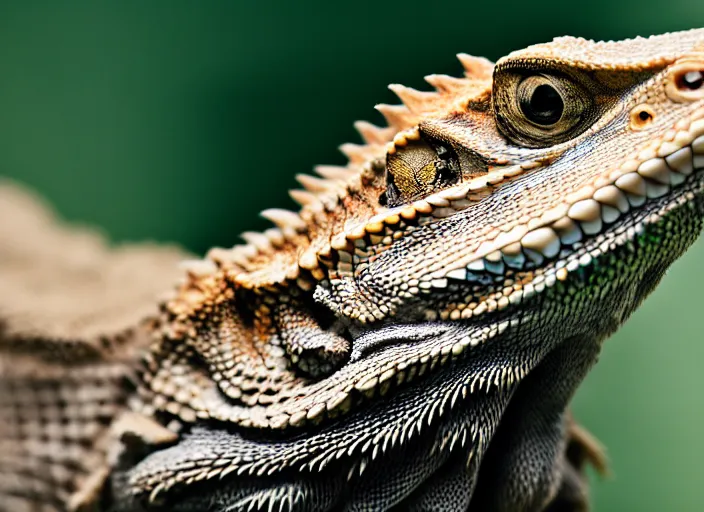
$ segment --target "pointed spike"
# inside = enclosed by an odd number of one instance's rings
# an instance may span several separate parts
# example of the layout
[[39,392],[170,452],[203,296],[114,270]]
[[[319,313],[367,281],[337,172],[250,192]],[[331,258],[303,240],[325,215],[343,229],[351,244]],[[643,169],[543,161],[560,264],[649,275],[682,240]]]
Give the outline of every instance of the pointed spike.
[[410,423],[405,426],[404,425],[405,431],[405,436],[406,442],[410,442],[414,433],[414,424]]
[[328,192],[334,188],[334,182],[305,174],[297,174],[296,179],[307,191],[315,193],[321,193]]
[[449,435],[451,434],[446,434],[442,439],[440,445],[439,450],[437,450],[441,453],[444,452],[449,440]]
[[373,158],[374,155],[370,147],[366,145],[361,145],[350,143],[346,143],[339,146],[340,151],[354,164],[361,164]]
[[396,429],[394,429],[392,434],[391,441],[391,446],[389,447],[393,448],[396,443],[397,443],[400,433],[398,428]]
[[302,206],[305,206],[317,202],[318,200],[317,196],[305,190],[297,189],[293,189],[289,191],[290,197],[297,203]]
[[323,469],[322,462],[325,456],[325,454],[324,453],[317,456],[310,461],[309,466],[311,470],[312,471],[316,471],[315,466],[319,464],[320,464],[320,470],[322,470]]
[[231,256],[233,261],[237,263],[244,261],[248,262],[249,260],[257,255],[257,248],[252,245],[249,244],[245,245],[239,245],[233,246],[231,250],[232,252]]
[[389,141],[393,136],[393,130],[389,130],[388,127],[382,128],[368,122],[360,120],[354,123],[355,129],[359,132],[363,139],[368,144],[383,144]]
[[389,443],[391,440],[391,435],[389,435],[390,434],[386,433],[383,439],[382,452],[382,453],[386,453],[388,449]]
[[457,402],[462,390],[462,387],[457,387],[455,391],[452,396],[450,407],[454,408]]
[[222,480],[228,475],[233,472],[237,470],[237,465],[233,464],[231,464],[222,471],[219,476],[219,479]]
[[363,458],[360,462],[359,467],[359,475],[361,476],[365,470],[367,466],[368,461],[367,458]]
[[264,231],[263,233],[271,242],[274,247],[281,247],[285,243],[286,237],[284,233],[281,229],[277,228],[271,228]]
[[280,512],[285,512],[284,507],[284,502],[287,503],[287,509],[289,512],[293,510],[294,499],[292,486],[291,488],[289,485],[285,498],[285,502],[284,500],[282,500],[280,510]]
[[486,58],[473,56],[465,53],[456,54],[465,71],[465,77],[472,79],[478,79],[482,80],[491,78],[493,72],[494,64]]
[[262,476],[266,473],[268,469],[268,465],[267,464],[263,464],[257,469],[256,474],[258,476]]
[[316,173],[326,179],[337,181],[347,181],[352,175],[356,174],[355,172],[346,167],[340,166],[323,165],[319,165],[314,168]]
[[298,263],[300,267],[309,270],[313,270],[319,268],[319,264],[316,252],[313,247],[309,247],[301,253],[298,259]]
[[375,107],[384,117],[389,126],[399,130],[405,129],[417,124],[418,118],[404,105],[394,105],[380,104]]
[[226,249],[218,247],[212,248],[207,254],[207,258],[211,259],[219,266],[227,265],[229,263],[234,263],[241,266],[245,266],[249,261],[250,258],[248,252],[239,250],[240,247],[247,247],[254,252],[255,256],[257,251],[254,247],[248,246],[236,246],[231,249]]
[[208,260],[191,259],[189,260],[184,260],[179,263],[179,268],[185,271],[193,278],[203,277],[211,274],[217,271],[217,266],[214,261]]
[[272,249],[272,246],[269,240],[264,234],[257,232],[248,231],[242,233],[241,236],[248,244],[254,247],[258,250],[262,252],[266,252]]
[[154,504],[157,500],[158,496],[166,486],[166,482],[162,482],[154,488],[151,492],[149,496],[148,500],[150,504]]
[[348,450],[348,456],[350,456],[350,457],[354,455],[356,449],[363,440],[363,438],[359,438],[358,440],[352,443]]
[[325,466],[329,465],[334,459],[335,453],[330,453],[325,460]]
[[378,444],[376,444],[373,449],[371,459],[374,460],[376,459],[379,453],[380,447]]
[[428,414],[428,426],[431,426],[433,423],[434,418],[435,420],[435,412],[438,408],[438,404],[437,400],[435,400],[430,408],[430,412]]
[[303,232],[307,229],[307,225],[298,214],[289,210],[277,208],[272,208],[261,211],[260,215],[278,226],[282,230],[292,229],[299,232]]
[[449,94],[453,94],[467,88],[469,82],[465,79],[457,78],[451,76],[439,74],[433,74],[425,77],[426,82],[435,87],[438,92]]
[[389,84],[389,89],[393,91],[408,109],[413,113],[423,113],[433,109],[439,97],[436,92],[424,92],[398,84]]

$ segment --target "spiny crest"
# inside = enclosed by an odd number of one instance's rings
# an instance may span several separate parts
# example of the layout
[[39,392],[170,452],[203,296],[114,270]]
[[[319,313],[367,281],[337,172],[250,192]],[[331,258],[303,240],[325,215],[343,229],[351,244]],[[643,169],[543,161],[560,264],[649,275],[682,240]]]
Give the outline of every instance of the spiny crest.
[[[236,283],[247,288],[280,284],[283,275],[310,289],[311,284],[301,280],[301,271],[314,275],[314,281],[323,275],[314,260],[322,252],[329,252],[332,235],[343,231],[349,225],[384,211],[378,204],[377,200],[384,187],[383,167],[373,162],[383,162],[387,147],[397,133],[415,127],[424,116],[445,112],[456,107],[457,103],[485,93],[493,71],[493,63],[485,59],[459,53],[458,57],[464,69],[464,77],[458,78],[442,75],[430,75],[425,79],[436,90],[420,91],[396,84],[390,86],[403,103],[399,105],[380,105],[376,107],[386,119],[387,126],[380,127],[364,121],[355,122],[355,127],[363,139],[363,144],[345,143],[339,148],[349,161],[346,166],[318,166],[314,169],[318,176],[300,174],[295,177],[303,188],[291,190],[289,195],[302,207],[299,212],[276,209],[265,210],[262,215],[277,226],[260,233],[246,232],[241,235],[245,242],[230,249],[214,248],[207,254],[207,260],[215,264],[190,264],[187,278],[180,288],[177,310],[184,312],[198,307],[207,294],[204,289],[218,292],[203,283],[220,270],[229,274]],[[184,309],[183,296],[190,297],[190,306]]]
[[[436,424],[451,409],[477,391],[499,389],[525,377],[526,369],[522,366],[507,365],[488,369],[484,372],[463,376],[442,391],[436,394],[410,415],[401,415],[373,429],[367,429],[355,439],[338,443],[327,443],[312,449],[301,444],[294,442],[281,449],[273,460],[261,457],[254,460],[243,460],[239,457],[231,457],[227,452],[220,455],[220,463],[215,469],[207,464],[194,463],[187,470],[172,474],[144,472],[133,476],[133,484],[155,497],[164,490],[161,486],[168,481],[167,488],[185,483],[196,474],[200,474],[202,480],[221,479],[234,471],[239,475],[255,475],[272,474],[285,468],[292,467],[316,473],[322,472],[331,462],[346,457],[369,461],[374,459],[392,449],[404,446],[421,436],[424,428]],[[478,428],[474,425],[467,429],[463,426],[447,429],[433,445],[431,452],[452,453],[456,446],[476,445],[480,441]]]
[[701,41],[704,28],[617,41],[595,41],[572,37],[559,37],[548,43],[537,44],[511,53],[500,60],[497,64],[500,68],[505,62],[516,60],[543,59],[548,58],[577,68],[613,70],[622,69],[632,71],[639,69],[644,70],[661,68],[670,64],[682,56],[701,50]]
[[458,54],[458,58],[465,69],[465,78],[459,78],[443,75],[430,75],[426,77],[426,81],[435,88],[435,91],[420,91],[398,84],[392,84],[388,87],[398,96],[402,103],[401,105],[391,105],[381,104],[376,107],[385,118],[389,127],[393,127],[397,132],[409,129],[418,124],[422,117],[436,113],[446,112],[455,108],[458,103],[464,102],[485,92],[493,71],[493,63],[483,58],[475,57],[465,54]]

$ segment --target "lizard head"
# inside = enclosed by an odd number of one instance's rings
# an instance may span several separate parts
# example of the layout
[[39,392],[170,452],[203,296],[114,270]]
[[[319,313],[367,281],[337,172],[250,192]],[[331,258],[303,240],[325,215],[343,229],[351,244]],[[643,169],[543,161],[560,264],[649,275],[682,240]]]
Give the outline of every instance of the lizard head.
[[[390,316],[381,307],[416,320],[422,315],[429,319],[467,319],[479,314],[518,306],[539,288],[549,287],[575,273],[583,283],[603,252],[613,254],[614,245],[631,246],[640,239],[638,257],[649,259],[647,265],[629,258],[630,268],[619,269],[617,279],[628,280],[645,267],[666,268],[698,232],[698,222],[675,228],[692,231],[691,236],[672,233],[680,245],[669,246],[667,232],[646,242],[641,233],[647,225],[688,220],[674,205],[698,188],[704,118],[704,44],[701,30],[615,43],[591,43],[565,38],[514,53],[500,60],[482,89],[475,78],[472,89],[448,102],[441,95],[418,106],[407,89],[395,88],[413,109],[421,111],[417,124],[396,134],[386,151],[386,190],[382,198],[392,208],[375,216],[368,225],[391,224],[395,239],[379,242],[380,237],[354,238],[354,273],[339,272],[329,288],[345,288],[357,303],[347,314],[371,322]],[[400,215],[412,223],[390,223]]]
[[[302,212],[264,211],[277,227],[262,234],[245,233],[246,245],[231,250],[213,249],[207,261],[190,266],[189,275],[176,297],[165,303],[166,325],[146,362],[142,393],[148,411],[192,425],[207,421],[257,432],[229,437],[216,465],[205,460],[197,471],[156,471],[184,452],[163,452],[132,476],[134,485],[153,494],[193,478],[207,479],[234,471],[251,477],[278,474],[294,488],[315,494],[313,481],[330,481],[333,502],[344,483],[360,495],[384,483],[386,491],[403,487],[399,468],[429,466],[427,474],[413,474],[410,490],[443,465],[456,447],[463,446],[472,489],[490,440],[497,435],[514,449],[493,453],[500,469],[513,468],[524,434],[544,435],[541,425],[554,425],[557,435],[541,441],[549,474],[561,445],[564,411],[572,393],[596,358],[602,340],[622,323],[661,278],[665,270],[698,237],[704,214],[704,29],[626,41],[598,43],[568,37],[515,52],[495,63],[460,54],[466,77],[428,76],[433,93],[392,86],[404,105],[378,107],[390,126],[357,125],[366,144],[343,146],[349,166],[317,168],[323,178],[299,177],[305,189],[291,192]],[[372,463],[389,477],[365,480],[360,474]],[[489,470],[483,488],[499,496],[497,475]],[[510,414],[521,433],[500,431]],[[389,492],[388,503],[398,503],[409,494]],[[533,510],[525,503],[509,503],[505,510]],[[344,468],[324,475],[325,466]]]

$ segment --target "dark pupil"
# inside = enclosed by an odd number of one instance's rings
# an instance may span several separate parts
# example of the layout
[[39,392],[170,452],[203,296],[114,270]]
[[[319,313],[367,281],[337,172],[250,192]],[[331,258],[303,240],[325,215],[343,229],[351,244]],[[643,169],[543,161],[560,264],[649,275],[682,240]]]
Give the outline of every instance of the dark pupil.
[[524,113],[529,120],[540,125],[551,125],[559,121],[563,113],[564,107],[563,100],[555,88],[547,84],[542,84],[535,89],[529,101],[525,102],[522,106]]
[[682,78],[682,82],[686,88],[692,90],[696,90],[700,88],[704,85],[704,74],[700,71],[690,71],[685,74]]

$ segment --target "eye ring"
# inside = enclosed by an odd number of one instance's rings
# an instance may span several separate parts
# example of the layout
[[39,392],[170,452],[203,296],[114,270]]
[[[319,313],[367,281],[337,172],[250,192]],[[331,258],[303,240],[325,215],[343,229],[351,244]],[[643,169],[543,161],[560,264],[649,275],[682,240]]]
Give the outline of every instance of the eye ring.
[[494,87],[494,109],[498,126],[503,135],[514,143],[522,146],[535,148],[551,146],[570,139],[586,128],[586,122],[594,117],[594,98],[581,82],[559,73],[529,73],[518,70],[504,75]]
[[681,103],[696,101],[704,99],[704,61],[700,58],[692,58],[681,61],[672,66],[668,73],[665,83],[665,91],[667,96],[674,102]]

